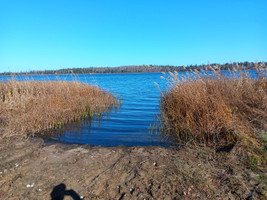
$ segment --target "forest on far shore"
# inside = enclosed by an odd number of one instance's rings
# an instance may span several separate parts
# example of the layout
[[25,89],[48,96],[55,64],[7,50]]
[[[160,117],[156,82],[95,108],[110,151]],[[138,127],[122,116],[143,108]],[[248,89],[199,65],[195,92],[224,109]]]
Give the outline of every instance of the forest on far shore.
[[96,67],[74,68],[70,68],[55,70],[33,70],[26,72],[8,72],[0,73],[0,75],[39,75],[62,74],[84,74],[97,73],[101,74],[106,73],[142,73],[165,72],[171,72],[178,71],[176,72],[187,71],[195,71],[195,70],[199,71],[204,70],[204,71],[217,70],[231,70],[235,69],[244,70],[254,69],[257,66],[261,66],[266,67],[265,62],[232,62],[234,63],[216,64],[216,63],[204,65],[194,65],[182,66],[160,65],[135,65],[115,67]]

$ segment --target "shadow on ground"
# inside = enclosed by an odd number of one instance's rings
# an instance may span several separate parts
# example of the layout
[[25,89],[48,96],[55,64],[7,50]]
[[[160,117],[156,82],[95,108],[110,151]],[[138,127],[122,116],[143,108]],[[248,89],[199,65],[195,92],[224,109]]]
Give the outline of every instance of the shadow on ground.
[[81,200],[80,196],[75,191],[71,189],[72,190],[66,190],[66,185],[62,183],[58,185],[53,188],[53,190],[50,195],[51,196],[51,200],[63,200],[65,196],[69,196],[72,197],[73,200]]

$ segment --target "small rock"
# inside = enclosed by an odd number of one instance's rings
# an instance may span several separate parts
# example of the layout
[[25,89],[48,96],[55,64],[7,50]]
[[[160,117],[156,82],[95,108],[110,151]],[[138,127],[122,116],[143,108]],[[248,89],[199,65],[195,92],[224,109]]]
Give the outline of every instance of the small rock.
[[34,183],[30,184],[27,184],[26,188],[27,186],[27,188],[34,187]]
[[118,185],[116,186],[117,190],[117,193],[120,193],[120,185]]
[[130,190],[130,193],[133,194],[133,193],[135,189],[135,188],[132,187]]
[[152,164],[155,166],[157,166],[157,163],[155,162]]

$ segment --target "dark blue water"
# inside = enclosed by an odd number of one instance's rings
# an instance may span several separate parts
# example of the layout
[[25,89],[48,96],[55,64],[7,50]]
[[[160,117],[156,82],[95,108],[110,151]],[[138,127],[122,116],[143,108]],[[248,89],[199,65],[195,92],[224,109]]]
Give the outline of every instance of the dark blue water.
[[[62,75],[36,76],[26,77],[27,79],[34,80],[64,80],[71,81],[76,80],[90,84],[97,85],[102,88],[109,91],[118,98],[122,100],[122,106],[116,110],[118,111],[113,110],[109,113],[104,113],[103,117],[99,118],[94,118],[92,121],[88,120],[78,123],[71,124],[67,129],[57,131],[56,139],[61,141],[73,143],[85,143],[93,145],[112,146],[124,145],[128,146],[145,145],[156,145],[167,146],[171,144],[162,136],[150,130],[150,128],[154,122],[157,114],[159,114],[159,109],[160,91],[155,82],[159,84],[161,89],[164,91],[167,86],[167,82],[161,78],[162,73],[137,73],[135,74],[105,74],[83,75]],[[256,71],[251,71],[249,72],[252,77],[256,77]],[[0,81],[5,81],[11,77],[0,77]],[[16,77],[16,79],[25,80],[25,76],[21,77]],[[186,72],[181,74],[186,76]],[[209,75],[214,72],[208,72]],[[229,72],[225,72],[230,76]]]
[[[110,92],[122,101],[122,105],[115,111],[108,113],[104,113],[104,116],[100,119],[95,119],[89,124],[79,124],[73,125],[71,131],[65,131],[62,136],[57,136],[58,139],[63,141],[79,143],[86,143],[94,145],[113,146],[124,145],[129,146],[142,145],[140,146],[149,145],[157,145],[166,146],[170,144],[162,136],[151,131],[150,128],[154,121],[156,116],[159,112],[159,103],[160,91],[154,82],[161,84],[164,88],[165,82],[160,77],[162,73],[139,73],[137,74],[106,74],[84,75],[79,75],[78,80],[84,82],[96,85]],[[68,80],[72,77],[61,76],[60,79],[64,78]],[[77,129],[76,134],[72,129]]]

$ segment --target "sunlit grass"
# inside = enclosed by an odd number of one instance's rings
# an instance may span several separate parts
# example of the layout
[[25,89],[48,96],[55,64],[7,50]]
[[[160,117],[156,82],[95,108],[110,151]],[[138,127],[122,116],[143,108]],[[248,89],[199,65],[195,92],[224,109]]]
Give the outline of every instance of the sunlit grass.
[[118,105],[118,101],[111,94],[104,91],[97,87],[75,81],[71,82],[63,81],[18,81],[12,80],[5,82],[0,82],[0,135],[4,136],[19,135],[26,136],[45,133],[43,132],[50,129],[59,128],[65,124],[88,117],[92,118],[97,113],[105,112],[110,107]]
[[252,143],[256,144],[257,130],[267,130],[267,82],[265,65],[262,66],[256,66],[259,77],[252,79],[250,75],[243,71],[232,71],[231,76],[222,74],[222,72],[215,69],[212,76],[197,71],[183,76],[177,73],[170,73],[170,78],[168,80],[171,89],[162,94],[161,103],[161,114],[159,122],[161,127],[161,131],[178,141],[188,142],[208,145],[209,146],[215,146],[223,144],[229,144],[241,140],[248,144]]

